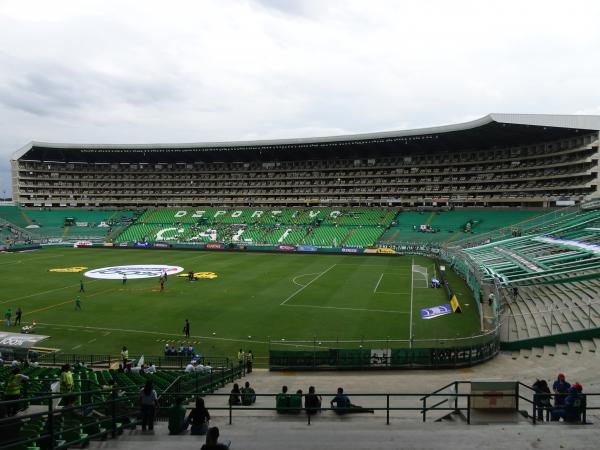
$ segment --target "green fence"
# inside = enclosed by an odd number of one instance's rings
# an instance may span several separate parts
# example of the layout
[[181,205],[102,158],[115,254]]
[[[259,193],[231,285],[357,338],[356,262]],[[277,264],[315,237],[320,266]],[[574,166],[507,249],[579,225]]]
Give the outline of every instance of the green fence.
[[494,336],[489,342],[477,345],[443,348],[374,349],[361,348],[357,349],[331,349],[325,350],[315,349],[311,351],[297,351],[269,350],[269,368],[274,371],[297,370],[353,370],[376,369],[412,369],[435,368],[450,368],[470,366],[486,361],[494,357],[500,350],[500,343],[498,337]]

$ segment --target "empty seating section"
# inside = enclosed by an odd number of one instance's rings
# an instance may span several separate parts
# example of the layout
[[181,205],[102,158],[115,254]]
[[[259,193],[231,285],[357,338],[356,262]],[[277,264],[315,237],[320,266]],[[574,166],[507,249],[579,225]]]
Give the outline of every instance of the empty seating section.
[[390,224],[398,213],[396,208],[301,208],[255,209],[250,208],[230,209],[217,208],[189,209],[158,209],[145,211],[138,220],[116,238],[116,242],[135,241],[209,242],[221,242],[260,245],[303,244],[330,247],[343,245],[365,247],[374,245],[380,236]]
[[[578,202],[595,192],[598,161],[598,132],[588,132],[557,140],[551,136],[538,143],[477,150],[450,149],[440,152],[433,147],[424,151],[392,145],[384,152],[355,151],[356,157],[347,156],[343,153],[304,153],[301,145],[296,153],[293,145],[275,155],[261,156],[257,147],[254,156],[246,149],[230,148],[225,151],[210,149],[197,153],[190,149],[146,153],[145,160],[137,154],[125,151],[104,154],[103,165],[87,162],[80,156],[72,162],[15,160],[15,174],[18,185],[18,203],[29,207],[60,206],[154,207],[158,205],[185,207],[196,205],[234,207],[305,207],[309,205],[359,206],[366,205],[379,206],[390,205],[411,207],[449,200],[457,206],[525,206],[548,207],[565,198]],[[282,217],[283,223],[308,224],[310,220],[300,217]],[[167,223],[154,211],[146,218],[155,223]],[[358,225],[349,217],[340,219],[339,225]],[[234,217],[222,217],[221,223],[236,223]],[[252,223],[252,217],[240,216],[241,223]],[[190,217],[181,222],[193,222]]]
[[[467,210],[459,209],[447,211],[409,211],[400,213],[388,231],[382,236],[381,241],[386,243],[405,242],[447,242],[460,240],[468,236],[482,234],[534,219],[544,213],[544,211],[513,209],[482,209]],[[428,231],[421,231],[421,225],[428,225]]]
[[503,313],[504,329],[504,338],[511,340],[520,340],[565,333],[600,327],[600,280],[593,279],[568,283],[546,284],[520,287],[517,299],[512,299],[510,292],[506,291],[506,297],[511,299]]
[[535,225],[528,230],[531,234],[515,236],[508,239],[470,248],[465,250],[469,258],[482,268],[489,280],[498,279],[507,284],[535,284],[541,282],[563,281],[577,273],[597,272],[600,266],[597,256],[599,248],[596,244],[599,240],[596,229],[600,227],[600,210],[581,210],[556,216],[554,220]]
[[5,220],[16,226],[26,230],[29,235],[34,239],[91,240],[103,240],[114,227],[129,223],[135,216],[135,211],[60,209],[53,210],[45,209],[28,209],[10,206],[1,206],[0,211],[0,218]]

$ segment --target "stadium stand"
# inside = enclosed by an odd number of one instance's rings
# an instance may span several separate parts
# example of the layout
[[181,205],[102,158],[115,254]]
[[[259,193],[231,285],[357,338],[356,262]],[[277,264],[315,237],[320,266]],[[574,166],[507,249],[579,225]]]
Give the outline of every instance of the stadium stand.
[[[187,400],[192,399],[191,392],[206,394],[211,393],[240,377],[244,371],[231,365],[200,373],[184,373],[175,371],[159,370],[154,373],[122,372],[115,370],[93,370],[77,365],[73,369],[74,389],[72,395],[74,400],[73,409],[67,405],[61,405],[58,398],[50,400],[48,396],[52,395],[51,386],[59,381],[60,368],[27,366],[22,369],[22,373],[30,378],[24,386],[19,407],[27,414],[29,409],[33,410],[33,416],[17,416],[13,419],[5,419],[2,425],[2,445],[33,439],[45,449],[51,444],[45,436],[48,432],[48,415],[39,412],[48,409],[48,401],[53,402],[55,414],[52,427],[57,438],[52,446],[65,445],[69,443],[87,445],[91,439],[106,439],[109,430],[116,426],[119,430],[130,427],[135,428],[138,422],[138,395],[147,380],[152,380],[155,390],[160,393],[159,402],[160,408],[164,411],[174,403],[175,396],[167,394],[173,391]],[[0,387],[5,384],[12,370],[12,366],[0,367]],[[5,411],[0,411],[0,419],[4,419]],[[113,416],[118,417],[119,423],[114,423]],[[21,445],[13,448],[27,448],[27,445]]]
[[[392,225],[381,238],[381,242],[391,244],[399,242],[450,242],[474,234],[478,235],[491,232],[528,221],[546,212],[542,210],[500,209],[482,209],[438,211],[404,211],[399,214]],[[421,225],[426,225],[428,229],[421,231]]]
[[[12,159],[15,201],[26,207],[99,207],[132,208],[166,206],[181,207],[203,205],[208,207],[289,206],[427,206],[452,204],[456,206],[524,206],[545,207],[577,203],[597,193],[599,117],[594,116],[507,115],[493,114],[475,121],[443,127],[362,135],[268,141],[193,144],[131,145],[88,145],[31,143],[16,152]],[[339,225],[352,225],[352,218],[342,218]],[[302,215],[291,223],[301,224]],[[247,224],[252,218],[240,217]]]
[[88,240],[93,241],[104,241],[115,227],[120,233],[136,215],[133,211],[61,209],[54,210],[44,209],[28,209],[11,206],[0,206],[0,221],[3,220],[17,228],[13,234],[23,234],[14,238],[45,241],[50,239],[66,241]]
[[187,209],[151,209],[143,213],[138,220],[114,240],[118,242],[144,241],[203,242],[245,243],[258,245],[303,244],[327,247],[346,246],[366,247],[374,245],[382,233],[390,224],[397,213],[396,208],[346,208],[334,209],[330,208],[232,209],[209,208],[201,210]]

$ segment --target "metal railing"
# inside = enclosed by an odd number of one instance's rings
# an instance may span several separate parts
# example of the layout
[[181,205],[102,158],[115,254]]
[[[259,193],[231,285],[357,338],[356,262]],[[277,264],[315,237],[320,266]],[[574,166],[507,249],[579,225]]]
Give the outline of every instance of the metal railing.
[[[58,366],[66,364],[74,365],[79,363],[91,368],[110,368],[115,364],[119,364],[122,360],[119,355],[74,354],[55,352],[39,354],[37,361],[43,365],[54,365]],[[192,355],[156,356],[152,355],[133,355],[128,359],[132,361],[138,361],[143,356],[146,363],[152,363],[158,368],[162,370],[179,370],[185,368],[190,362],[192,358],[196,360],[203,365],[216,367],[229,366],[231,362],[230,358],[223,356],[212,357],[208,356],[193,357]]]
[[[0,410],[5,410],[15,405],[19,406],[25,402],[47,405],[46,410],[0,419],[3,440],[0,444],[0,450],[11,450],[35,443],[54,450],[63,449],[87,442],[92,439],[104,438],[110,435],[114,438],[123,428],[135,428],[139,423],[138,393],[121,393],[117,389],[107,390],[94,390],[75,393],[71,396],[81,400],[58,409],[55,404],[64,397],[58,394],[45,395],[29,399],[5,401],[0,402]],[[234,415],[250,411],[269,411],[300,417],[300,413],[305,413],[308,426],[321,413],[328,411],[343,415],[359,412],[385,412],[385,425],[391,424],[390,412],[398,411],[417,412],[424,423],[434,412],[462,414],[466,423],[470,425],[473,399],[479,397],[490,397],[490,394],[475,394],[458,392],[461,385],[468,385],[470,381],[456,381],[430,393],[351,393],[352,398],[370,399],[367,407],[350,406],[341,408],[323,405],[316,408],[306,408],[302,406],[301,393],[298,406],[244,406],[225,401],[223,406],[209,406],[210,411],[226,411],[229,424],[233,424]],[[535,425],[539,420],[537,394],[530,386],[517,382],[515,394],[501,394],[505,398],[514,398],[515,410],[527,417]],[[197,396],[229,399],[232,394],[188,391],[180,393],[178,389],[166,388],[160,395],[166,405],[171,405],[174,399],[183,395],[189,399]],[[18,435],[11,441],[9,431],[13,426],[13,431],[26,423],[32,423],[35,418],[45,419],[45,424],[30,437]],[[587,411],[600,410],[600,406],[589,405],[592,400],[600,397],[600,393],[581,394],[582,404],[580,423],[587,424]],[[275,405],[280,394],[256,393],[256,398],[272,398]],[[156,417],[165,418],[168,406],[158,408]],[[519,407],[525,404],[532,407],[531,416]],[[101,411],[102,415],[96,419],[90,419],[92,411]],[[334,398],[336,393],[317,394],[323,398]],[[402,400],[409,401],[408,405],[397,406],[393,404]],[[558,395],[548,393],[553,399]],[[434,419],[442,420],[444,416]]]

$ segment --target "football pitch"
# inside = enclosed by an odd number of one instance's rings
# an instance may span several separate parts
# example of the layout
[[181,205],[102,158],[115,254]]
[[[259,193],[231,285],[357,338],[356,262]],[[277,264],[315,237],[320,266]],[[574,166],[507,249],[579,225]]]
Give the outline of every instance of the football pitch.
[[[463,314],[450,314],[427,320],[421,318],[420,309],[449,303],[444,290],[428,288],[429,279],[435,272],[434,260],[424,257],[378,257],[330,255],[210,252],[175,250],[87,249],[53,248],[29,252],[0,254],[0,271],[2,278],[0,305],[3,315],[10,306],[14,315],[17,308],[23,308],[23,323],[37,322],[35,333],[50,336],[42,345],[68,353],[117,355],[123,345],[127,345],[131,355],[162,355],[165,344],[179,345],[189,341],[206,356],[234,356],[240,348],[253,351],[259,362],[268,355],[269,348],[307,350],[317,345],[323,348],[351,347],[400,348],[466,345],[468,340],[457,343],[443,340],[469,337],[480,333],[480,319],[470,289],[454,272],[449,271],[448,278],[461,303]],[[48,270],[82,266],[91,269],[132,264],[164,264],[184,267],[184,272],[213,272],[216,277],[191,281],[184,277],[169,276],[161,292],[158,278],[115,280],[85,278],[82,273],[52,272]],[[190,319],[191,339],[185,339],[182,332],[185,319]],[[19,327],[8,327],[2,322],[2,331],[19,332]],[[75,309],[75,298],[81,296],[81,310]],[[80,294],[80,279],[84,282],[85,292]]]

